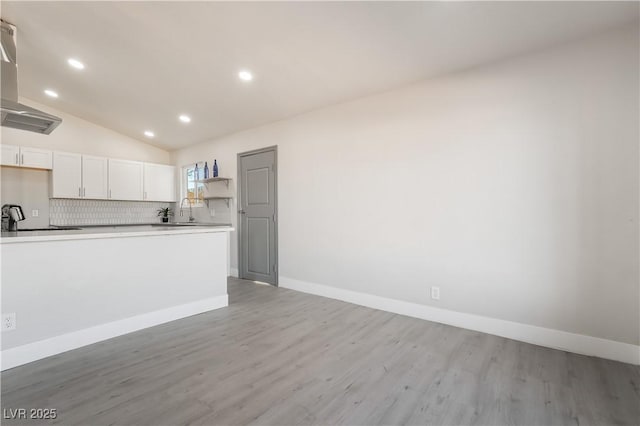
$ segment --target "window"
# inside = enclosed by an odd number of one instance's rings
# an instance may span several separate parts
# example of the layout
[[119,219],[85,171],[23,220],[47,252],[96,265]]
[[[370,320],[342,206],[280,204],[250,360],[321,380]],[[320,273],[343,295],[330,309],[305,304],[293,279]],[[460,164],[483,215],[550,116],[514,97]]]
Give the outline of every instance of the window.
[[204,184],[197,180],[203,178],[203,172],[204,162],[197,164],[199,174],[199,178],[195,173],[195,164],[190,165],[182,168],[182,198],[188,198],[191,203],[192,207],[202,207],[204,204]]

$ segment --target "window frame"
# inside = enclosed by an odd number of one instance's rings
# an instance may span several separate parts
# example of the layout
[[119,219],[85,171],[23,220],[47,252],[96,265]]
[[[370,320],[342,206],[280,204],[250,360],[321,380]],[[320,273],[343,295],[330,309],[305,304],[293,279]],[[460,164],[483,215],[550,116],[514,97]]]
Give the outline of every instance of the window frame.
[[[189,183],[189,171],[195,169],[196,163],[199,169],[199,170],[203,170],[205,162],[197,161],[197,162],[181,166],[180,204],[182,205],[182,203],[185,198],[189,199],[188,195],[189,191],[188,185]],[[204,198],[200,198],[198,195],[199,194],[204,197],[205,184],[201,183],[195,183],[196,192],[195,202],[190,203],[192,208],[201,208],[205,207]]]

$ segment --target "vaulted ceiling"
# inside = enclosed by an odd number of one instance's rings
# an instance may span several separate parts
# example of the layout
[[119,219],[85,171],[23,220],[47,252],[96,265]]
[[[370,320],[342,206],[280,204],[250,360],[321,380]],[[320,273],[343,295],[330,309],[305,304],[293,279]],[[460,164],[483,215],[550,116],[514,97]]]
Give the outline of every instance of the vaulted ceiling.
[[[247,2],[14,2],[2,0],[2,18],[18,26],[19,91],[21,95],[155,145],[172,150],[332,104],[399,87],[426,78],[552,45],[638,20],[639,5],[635,2],[293,2],[289,3]],[[86,65],[84,70],[71,69],[66,60],[76,57]],[[238,79],[239,70],[250,70],[255,78],[248,83]],[[179,114],[187,114],[193,119],[188,125],[178,121]],[[60,96],[56,99],[46,97],[44,89],[54,89]],[[151,129],[156,137],[148,140],[142,133]]]

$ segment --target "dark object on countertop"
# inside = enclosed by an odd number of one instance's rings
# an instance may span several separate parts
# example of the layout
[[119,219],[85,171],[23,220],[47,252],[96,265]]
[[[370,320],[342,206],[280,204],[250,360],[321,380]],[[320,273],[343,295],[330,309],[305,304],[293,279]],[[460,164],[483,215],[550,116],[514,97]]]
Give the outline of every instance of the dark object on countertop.
[[17,231],[18,229],[17,222],[25,220],[25,216],[20,205],[4,204],[1,209],[2,217],[2,231]]

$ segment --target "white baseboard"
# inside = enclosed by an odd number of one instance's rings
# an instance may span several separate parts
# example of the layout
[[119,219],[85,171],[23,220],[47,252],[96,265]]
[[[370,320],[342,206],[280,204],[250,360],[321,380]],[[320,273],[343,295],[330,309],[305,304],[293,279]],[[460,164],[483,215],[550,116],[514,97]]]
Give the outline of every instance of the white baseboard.
[[220,296],[159,310],[88,328],[1,351],[0,370],[5,370],[41,359],[81,347],[150,327],[205,312],[228,306],[228,294]]
[[324,285],[306,282],[281,276],[278,281],[280,287],[331,298],[355,304],[385,311],[486,333],[538,345],[585,355],[594,356],[637,365],[640,365],[640,346],[552,329],[454,311],[352,291]]
[[237,277],[239,276],[239,272],[237,268],[230,268],[229,272],[230,274],[230,276],[238,278]]

